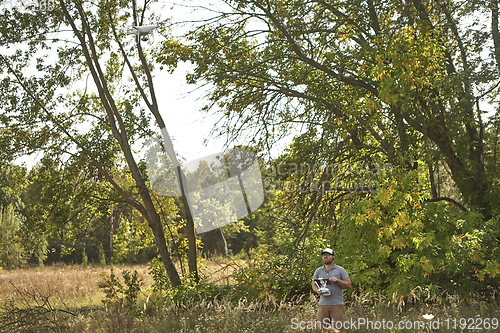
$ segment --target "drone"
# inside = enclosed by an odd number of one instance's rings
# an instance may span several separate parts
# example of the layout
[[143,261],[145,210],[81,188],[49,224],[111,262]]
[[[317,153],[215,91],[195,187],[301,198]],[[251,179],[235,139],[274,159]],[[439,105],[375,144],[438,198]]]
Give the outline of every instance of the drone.
[[131,29],[128,29],[127,32],[128,35],[133,35],[137,36],[138,40],[147,41],[151,38],[151,42],[152,44],[154,40],[153,31],[156,29],[160,27],[160,23],[155,24],[157,25],[141,26],[132,26]]

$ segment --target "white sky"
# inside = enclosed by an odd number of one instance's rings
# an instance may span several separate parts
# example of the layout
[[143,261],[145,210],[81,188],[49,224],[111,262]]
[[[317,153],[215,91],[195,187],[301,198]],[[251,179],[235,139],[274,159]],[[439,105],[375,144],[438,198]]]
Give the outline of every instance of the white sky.
[[[206,141],[218,117],[209,115],[200,111],[203,104],[204,89],[194,91],[197,87],[186,83],[185,77],[190,68],[190,64],[180,64],[174,73],[159,72],[155,73],[155,88],[160,111],[165,122],[167,130],[173,142],[174,149],[179,156],[187,162],[204,156],[220,152],[223,148],[224,141],[220,140],[214,140]],[[181,21],[195,19],[194,11],[179,2],[169,1],[160,1],[165,6],[162,10],[164,19],[171,17],[175,21]],[[182,36],[189,26],[180,26],[172,32],[174,36]],[[181,2],[189,6],[204,3],[197,0]],[[142,1],[138,1],[139,7]],[[205,1],[205,5],[210,4]]]
[[161,114],[165,122],[167,130],[173,142],[174,148],[178,155],[188,161],[193,160],[202,156],[220,152],[223,148],[224,141],[212,139],[204,144],[219,115],[216,116],[203,113],[200,110],[203,105],[203,90],[193,91],[196,87],[185,82],[185,75],[190,65],[182,64],[172,75],[164,72],[156,74],[155,82],[157,98]]

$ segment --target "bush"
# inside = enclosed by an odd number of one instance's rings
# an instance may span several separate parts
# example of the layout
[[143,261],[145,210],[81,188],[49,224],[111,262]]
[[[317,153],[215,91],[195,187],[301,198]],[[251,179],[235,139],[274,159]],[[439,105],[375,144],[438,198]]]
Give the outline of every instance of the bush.
[[103,301],[107,309],[112,308],[126,308],[129,313],[133,313],[137,316],[141,315],[141,311],[137,308],[137,301],[141,292],[141,288],[144,284],[141,279],[138,278],[138,274],[136,270],[132,273],[126,270],[122,271],[122,275],[124,282],[124,286],[120,281],[111,268],[111,272],[109,276],[104,272],[101,274],[102,280],[97,286],[102,289],[107,297]]
[[20,266],[26,262],[26,251],[23,245],[19,234],[22,222],[21,217],[14,211],[14,207],[10,204],[6,206],[0,205],[0,266],[7,268],[15,268]]

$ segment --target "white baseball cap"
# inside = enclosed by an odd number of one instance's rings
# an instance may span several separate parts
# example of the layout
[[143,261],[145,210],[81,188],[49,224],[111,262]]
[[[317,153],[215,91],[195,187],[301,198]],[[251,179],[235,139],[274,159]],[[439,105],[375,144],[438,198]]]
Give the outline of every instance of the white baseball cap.
[[323,250],[322,253],[323,255],[323,253],[327,253],[331,255],[334,255],[334,251],[330,248],[327,248]]

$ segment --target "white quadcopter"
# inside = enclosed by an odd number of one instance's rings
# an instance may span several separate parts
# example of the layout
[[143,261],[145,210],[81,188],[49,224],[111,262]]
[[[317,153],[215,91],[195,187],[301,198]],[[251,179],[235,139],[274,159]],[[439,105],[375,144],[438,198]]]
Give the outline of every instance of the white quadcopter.
[[139,42],[139,38],[143,41],[147,41],[151,39],[151,44],[154,40],[153,31],[161,26],[158,22],[156,25],[144,26],[132,26],[132,28],[127,30],[127,34],[129,35],[133,35],[137,36]]

